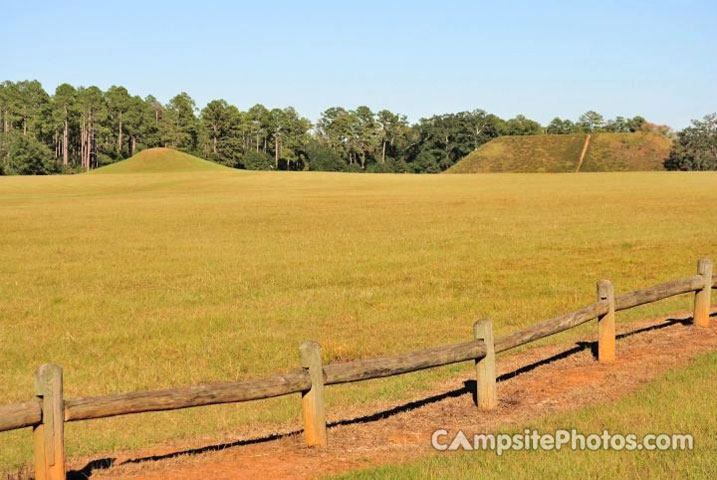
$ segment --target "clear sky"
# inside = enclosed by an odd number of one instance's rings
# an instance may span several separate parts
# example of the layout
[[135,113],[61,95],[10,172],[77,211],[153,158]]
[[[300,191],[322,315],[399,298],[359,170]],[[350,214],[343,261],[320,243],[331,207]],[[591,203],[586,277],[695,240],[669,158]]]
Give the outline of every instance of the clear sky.
[[62,82],[106,88],[117,83],[142,96],[152,94],[163,101],[184,90],[202,107],[212,99],[223,98],[244,110],[257,102],[271,108],[291,105],[314,121],[324,109],[332,106],[384,108],[407,115],[411,121],[433,114],[481,108],[507,118],[522,113],[545,124],[556,115],[573,119],[591,108],[609,117],[638,115],[678,128],[717,109],[717,1],[504,1],[378,1],[254,2],[174,1],[70,2],[72,1],[4,2],[0,9],[0,80],[39,79],[49,92]]

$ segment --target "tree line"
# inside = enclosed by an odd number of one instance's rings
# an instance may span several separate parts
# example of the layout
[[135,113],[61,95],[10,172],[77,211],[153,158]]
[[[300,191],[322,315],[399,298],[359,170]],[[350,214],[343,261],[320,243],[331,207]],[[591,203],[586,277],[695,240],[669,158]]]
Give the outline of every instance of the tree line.
[[[113,86],[104,91],[96,87],[74,87],[68,84],[61,84],[49,95],[38,81],[0,82],[0,174],[42,174],[86,171],[130,157],[142,149],[159,146],[176,148],[236,168],[254,169],[434,173],[445,170],[476,148],[500,135],[566,134],[597,131],[628,132],[652,130],[669,135],[669,129],[651,124],[642,117],[605,119],[599,113],[588,111],[575,121],[555,118],[546,127],[522,115],[507,120],[481,110],[435,115],[411,124],[404,115],[386,110],[375,112],[365,106],[349,109],[337,107],[328,108],[314,124],[291,107],[269,109],[260,104],[243,111],[223,100],[212,100],[200,110],[189,94],[182,92],[164,104],[151,95],[144,98],[131,94],[123,86]],[[669,165],[684,169],[692,163],[673,159]],[[700,168],[710,163],[700,157]]]

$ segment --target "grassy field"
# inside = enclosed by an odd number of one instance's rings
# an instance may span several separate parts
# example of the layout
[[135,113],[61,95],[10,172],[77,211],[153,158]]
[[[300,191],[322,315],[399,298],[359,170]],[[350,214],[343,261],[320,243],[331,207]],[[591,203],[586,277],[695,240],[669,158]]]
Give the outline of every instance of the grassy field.
[[[467,173],[512,172],[522,173],[539,172],[575,172],[586,136],[585,134],[563,135],[505,136],[493,140],[474,151],[448,170],[448,173]],[[640,171],[663,170],[662,162],[668,155],[670,148],[670,141],[666,137],[653,133],[638,132],[640,133],[593,133],[587,153],[581,168],[581,172],[598,171]]]
[[[672,434],[691,433],[694,437],[694,451],[571,451],[565,448],[558,451],[508,451],[499,456],[492,452],[469,452],[437,455],[409,465],[385,467],[334,477],[339,480],[388,479],[394,480],[430,478],[470,479],[477,478],[523,479],[534,477],[536,472],[540,472],[540,478],[564,478],[567,471],[572,478],[606,479],[625,478],[642,479],[665,478],[713,479],[717,470],[714,456],[717,449],[717,418],[714,413],[714,399],[717,394],[717,352],[700,356],[691,366],[674,370],[658,381],[650,383],[637,392],[614,403],[550,417],[526,427],[544,433],[551,433],[558,429],[574,429],[585,435],[602,433],[605,428],[612,433],[635,434],[640,438],[648,434]],[[522,433],[524,428],[503,431],[511,434]]]
[[[247,172],[216,168],[155,174],[0,177],[0,403],[23,401],[33,396],[32,373],[40,363],[52,361],[64,366],[67,397],[249,378],[298,367],[298,344],[310,338],[321,343],[326,361],[349,360],[470,338],[472,322],[479,317],[493,318],[499,335],[594,301],[596,279],[612,278],[618,293],[695,272],[697,257],[717,252],[717,198],[717,173],[601,173],[577,175],[377,175],[294,172]],[[300,402],[294,397],[251,403],[67,424],[69,456],[154,444],[165,440],[235,432],[248,433],[250,424],[299,425]],[[342,405],[407,398],[438,377],[431,372],[328,389],[329,415],[340,415]],[[30,431],[0,433],[0,472],[31,459]],[[685,296],[619,315],[620,320],[665,313],[691,305]]]

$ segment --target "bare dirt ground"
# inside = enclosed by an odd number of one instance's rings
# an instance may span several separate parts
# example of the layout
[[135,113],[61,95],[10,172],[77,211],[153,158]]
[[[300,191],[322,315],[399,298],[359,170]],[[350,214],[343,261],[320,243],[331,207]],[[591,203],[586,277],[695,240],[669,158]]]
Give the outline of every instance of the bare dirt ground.
[[579,159],[576,170],[576,172],[579,172],[582,165],[588,149],[590,142],[591,138],[591,134],[587,133],[585,140]]
[[474,382],[456,376],[440,384],[424,397],[405,404],[384,404],[364,405],[340,412],[341,417],[330,418],[329,448],[322,450],[305,448],[300,431],[264,432],[253,430],[253,436],[236,436],[221,443],[205,439],[188,444],[172,444],[137,452],[126,452],[107,459],[76,459],[70,463],[69,479],[122,479],[147,480],[200,478],[206,480],[276,478],[302,479],[388,463],[396,463],[431,454],[430,436],[437,427],[456,432],[460,428],[467,433],[490,432],[507,425],[520,425],[549,414],[611,401],[634,391],[641,385],[676,367],[684,366],[698,354],[717,349],[717,314],[713,314],[710,328],[691,327],[689,315],[641,321],[618,325],[618,360],[613,364],[599,364],[594,358],[595,343],[589,342],[535,347],[517,354],[498,356],[499,391],[500,407],[494,412],[479,412],[474,405]]

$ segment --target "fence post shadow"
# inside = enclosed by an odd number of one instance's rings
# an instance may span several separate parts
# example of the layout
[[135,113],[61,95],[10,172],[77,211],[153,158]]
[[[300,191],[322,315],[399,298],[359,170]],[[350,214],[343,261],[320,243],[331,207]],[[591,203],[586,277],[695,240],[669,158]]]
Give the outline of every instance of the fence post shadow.
[[[128,459],[118,463],[116,458],[111,457],[92,460],[79,470],[71,470],[67,472],[67,480],[83,480],[91,478],[95,471],[128,464],[138,464],[200,454],[232,448],[275,441],[300,435],[304,430],[295,430],[286,432],[199,447],[172,452],[166,454]],[[463,387],[409,402],[384,410],[363,416],[335,421],[328,424],[327,428],[333,428],[339,426],[374,422],[391,417],[400,413],[418,409],[450,398],[455,398],[470,393],[474,404],[477,400],[477,382],[472,379],[463,381]],[[496,382],[502,382],[562,359],[572,356],[589,348],[592,355],[597,358],[597,342],[577,341],[574,346],[552,356],[520,367],[510,372],[505,373],[496,378]],[[657,324],[639,328],[616,335],[616,339],[623,339],[646,332],[663,329],[676,325],[689,326],[693,325],[693,317],[687,316],[682,318],[669,318]],[[709,313],[708,318],[717,319],[717,311]]]
[[[74,470],[67,473],[67,480],[85,480],[90,478],[95,470],[104,470],[116,466],[158,461],[175,458],[182,456],[189,456],[249,445],[271,442],[300,435],[304,430],[297,430],[289,432],[210,445],[158,455],[130,459],[117,463],[115,458],[105,458],[91,461],[86,466],[79,470]],[[362,416],[334,421],[327,424],[327,428],[332,428],[349,425],[375,422],[392,417],[398,414],[414,410],[440,402],[444,400],[470,394],[474,403],[477,399],[477,383],[475,379],[468,379],[463,381],[462,387],[409,402],[387,409]],[[533,362],[501,375],[496,378],[496,382],[503,382],[531,371],[577,354],[589,349],[594,357],[597,358],[597,342],[577,341],[575,345],[550,357]],[[682,318],[670,318],[658,324],[640,328],[619,334],[616,339],[622,339],[648,332],[662,329],[677,325],[688,326],[692,325],[692,316]],[[717,311],[710,316],[717,317]]]
[[105,470],[111,468],[117,460],[113,457],[99,459],[93,460],[79,470],[71,470],[67,472],[66,477],[67,480],[85,480],[90,478],[95,470]]

